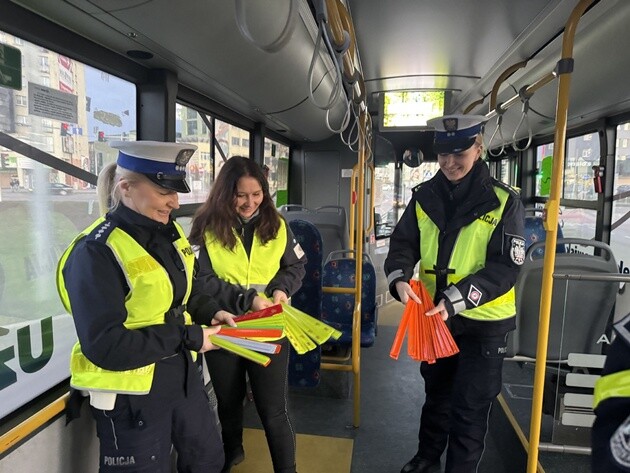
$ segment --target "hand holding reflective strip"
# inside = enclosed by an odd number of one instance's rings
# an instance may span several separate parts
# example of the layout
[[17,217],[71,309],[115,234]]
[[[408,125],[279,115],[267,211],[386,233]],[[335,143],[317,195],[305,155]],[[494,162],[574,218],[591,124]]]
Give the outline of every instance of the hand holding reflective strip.
[[395,283],[395,287],[398,294],[400,300],[403,304],[407,304],[408,300],[410,299],[419,304],[422,304],[421,300],[418,296],[412,289],[408,282],[400,280]]
[[438,314],[439,314],[444,322],[448,319],[448,311],[445,304],[444,300],[442,298],[435,308],[431,309],[424,314],[427,316],[432,316]]

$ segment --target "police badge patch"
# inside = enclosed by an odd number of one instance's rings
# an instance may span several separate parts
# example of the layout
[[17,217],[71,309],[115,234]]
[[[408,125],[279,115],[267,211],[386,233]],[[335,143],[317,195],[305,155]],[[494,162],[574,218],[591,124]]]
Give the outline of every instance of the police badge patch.
[[479,304],[482,296],[483,295],[481,291],[473,285],[471,283],[469,290],[467,298],[476,308]]
[[443,125],[446,132],[452,132],[457,131],[458,127],[458,119],[453,117],[451,117],[443,119]]
[[610,440],[610,451],[615,462],[626,471],[626,470],[630,469],[630,417],[628,417],[619,427],[612,436]]
[[525,260],[525,240],[520,237],[512,237],[510,243],[510,257],[513,262],[518,265],[522,265]]

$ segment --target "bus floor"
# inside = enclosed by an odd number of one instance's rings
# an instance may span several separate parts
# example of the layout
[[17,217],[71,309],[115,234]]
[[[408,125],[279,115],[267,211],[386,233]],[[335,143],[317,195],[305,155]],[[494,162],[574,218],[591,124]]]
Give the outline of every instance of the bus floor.
[[[351,374],[334,371],[322,371],[320,385],[315,388],[290,388],[289,409],[297,443],[297,472],[302,473],[398,473],[402,467],[416,452],[420,411],[424,398],[424,390],[418,363],[407,357],[405,345],[398,360],[389,358],[390,349],[403,307],[394,301],[379,308],[379,330],[374,346],[361,350],[361,405],[360,428],[352,428],[353,403]],[[515,385],[531,386],[532,369],[506,361],[503,397],[507,402],[495,402],[491,411],[485,451],[477,473],[517,473],[526,471],[526,453],[510,420],[515,418],[527,436],[531,403],[525,396],[510,396]],[[246,453],[245,461],[232,469],[232,473],[273,473],[265,436],[253,403],[249,402],[245,409],[245,426],[244,445]],[[576,473],[589,471],[589,457],[572,454],[556,454],[540,452],[540,462],[545,473],[561,473],[565,471]],[[549,419],[545,419],[545,429],[549,430]],[[504,406],[515,412],[506,414]]]

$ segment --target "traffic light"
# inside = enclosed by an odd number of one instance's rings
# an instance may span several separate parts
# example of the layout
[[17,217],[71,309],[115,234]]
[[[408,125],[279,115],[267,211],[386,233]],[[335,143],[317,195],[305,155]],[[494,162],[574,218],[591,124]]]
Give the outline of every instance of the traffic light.
[[99,131],[98,134],[98,141],[101,142],[105,142],[105,135],[103,131]]
[[69,133],[69,127],[68,123],[61,123],[60,130],[60,135],[63,136],[67,136]]
[[3,154],[4,155],[0,156],[0,164],[2,168],[7,168],[9,167],[8,158],[7,156]]

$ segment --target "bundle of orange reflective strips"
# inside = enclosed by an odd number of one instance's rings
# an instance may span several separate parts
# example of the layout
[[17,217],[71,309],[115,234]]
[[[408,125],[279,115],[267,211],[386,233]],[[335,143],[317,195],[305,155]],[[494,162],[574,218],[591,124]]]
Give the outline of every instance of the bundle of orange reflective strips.
[[425,316],[426,312],[435,307],[431,296],[421,281],[411,279],[409,283],[413,291],[421,301],[420,305],[410,298],[407,303],[390,352],[390,357],[397,360],[406,334],[408,332],[407,343],[408,353],[411,358],[418,361],[425,361],[429,363],[434,363],[436,359],[451,356],[459,352],[458,348],[447,326],[439,315]]

